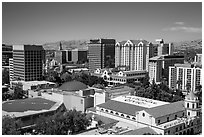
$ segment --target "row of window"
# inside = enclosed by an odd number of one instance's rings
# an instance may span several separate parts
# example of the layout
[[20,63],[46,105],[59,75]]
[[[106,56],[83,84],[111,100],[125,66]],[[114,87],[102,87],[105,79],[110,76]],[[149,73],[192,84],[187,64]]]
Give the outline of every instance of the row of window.
[[125,116],[124,114],[119,114],[118,112],[114,112],[110,110],[110,111],[106,109],[101,108],[100,110],[107,113],[111,113],[111,114],[119,116],[126,118],[134,120],[136,120],[136,117],[132,117],[132,118],[128,115],[126,115],[126,117]]

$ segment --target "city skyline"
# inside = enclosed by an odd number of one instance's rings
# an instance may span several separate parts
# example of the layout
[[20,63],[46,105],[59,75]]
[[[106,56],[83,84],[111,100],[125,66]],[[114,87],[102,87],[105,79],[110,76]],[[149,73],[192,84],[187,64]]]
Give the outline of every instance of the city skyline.
[[144,3],[140,2],[130,2],[124,3],[118,2],[90,3],[92,2],[86,3],[81,2],[75,3],[68,2],[64,3],[13,3],[9,3],[3,2],[2,7],[2,41],[6,44],[43,44],[47,42],[54,42],[62,40],[75,40],[97,38],[113,38],[119,41],[130,39],[144,39],[148,41],[154,42],[155,39],[162,38],[168,42],[201,39],[202,35],[202,2],[172,2],[168,3],[154,2],[153,3],[149,2]]

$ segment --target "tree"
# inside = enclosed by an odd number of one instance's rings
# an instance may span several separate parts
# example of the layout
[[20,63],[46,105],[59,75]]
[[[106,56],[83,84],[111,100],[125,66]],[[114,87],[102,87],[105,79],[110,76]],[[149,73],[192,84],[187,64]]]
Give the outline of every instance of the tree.
[[74,134],[86,129],[90,124],[90,120],[86,118],[86,114],[79,111],[74,110],[70,110],[65,112],[60,112],[54,115],[55,116],[45,117],[41,117],[37,122],[35,129],[38,134],[51,135],[61,135]]
[[13,99],[23,99],[24,98],[26,93],[25,92],[18,84],[14,89]]
[[2,134],[5,135],[20,135],[21,131],[20,133],[20,130],[19,130],[22,125],[22,122],[20,120],[16,120],[16,119],[11,117],[7,115],[5,116],[3,116],[2,123]]
[[5,69],[2,69],[2,84],[9,84],[9,70]]
[[175,83],[178,85],[178,89],[181,90],[181,88],[182,80],[179,80]]
[[150,83],[149,82],[149,75],[150,74],[146,73],[145,77],[141,79],[142,87],[146,87],[145,88],[149,87]]

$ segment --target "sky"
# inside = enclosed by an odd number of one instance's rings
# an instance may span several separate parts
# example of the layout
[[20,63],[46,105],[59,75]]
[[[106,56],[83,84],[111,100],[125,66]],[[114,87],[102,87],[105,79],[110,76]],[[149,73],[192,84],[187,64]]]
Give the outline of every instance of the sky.
[[144,39],[151,42],[155,42],[155,39],[162,38],[167,42],[183,41],[188,40],[194,40],[202,38],[202,2],[179,2],[163,2],[165,3],[157,2],[152,2],[154,3],[146,2],[143,3],[139,2],[107,2],[101,3],[97,2],[93,3],[89,2],[85,3],[79,2],[75,3],[69,2],[64,3],[60,2],[53,3],[49,2],[42,3],[38,2],[29,2],[25,3],[19,2],[16,3],[12,2],[2,2],[2,42],[6,44],[43,44],[49,42],[54,42],[62,40],[86,40],[96,38],[113,38],[117,41],[128,40]]

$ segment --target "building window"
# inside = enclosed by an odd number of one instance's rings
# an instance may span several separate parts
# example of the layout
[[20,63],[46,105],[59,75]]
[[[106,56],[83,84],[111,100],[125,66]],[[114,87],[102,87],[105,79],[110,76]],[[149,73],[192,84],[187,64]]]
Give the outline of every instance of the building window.
[[170,130],[168,130],[168,134],[170,134]]
[[121,114],[122,117],[124,117],[124,114]]
[[177,119],[177,115],[175,115],[175,119]]
[[192,121],[191,126],[193,126],[193,122]]
[[135,120],[136,120],[134,116],[132,119]]
[[190,112],[188,112],[188,116],[190,116]]
[[192,104],[192,108],[194,108],[194,104]]
[[187,108],[189,108],[189,103],[187,103]]
[[158,124],[160,124],[160,120],[158,120]]
[[180,130],[182,130],[182,124],[180,127]]
[[126,118],[130,118],[130,116],[126,116]]
[[145,117],[145,113],[143,113],[142,116]]
[[81,99],[81,104],[83,104],[83,99]]
[[117,112],[114,114],[119,115]]
[[169,117],[167,117],[167,122],[169,122]]
[[178,131],[178,127],[176,127],[176,133]]

